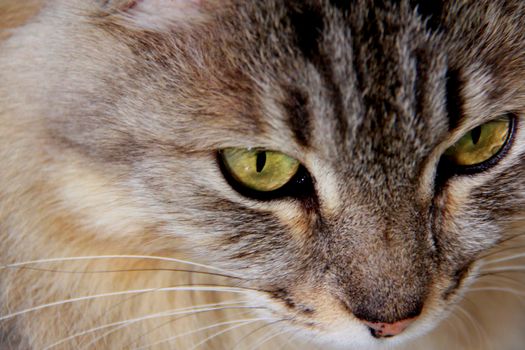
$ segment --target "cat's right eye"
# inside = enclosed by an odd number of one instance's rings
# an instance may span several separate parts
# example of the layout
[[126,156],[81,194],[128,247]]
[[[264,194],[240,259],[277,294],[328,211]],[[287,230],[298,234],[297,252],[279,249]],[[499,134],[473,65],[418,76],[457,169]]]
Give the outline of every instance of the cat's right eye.
[[297,160],[280,152],[254,149],[231,148],[227,148],[219,152],[226,171],[239,183],[251,190],[262,192],[269,192],[278,190],[287,184],[299,170],[300,164]]

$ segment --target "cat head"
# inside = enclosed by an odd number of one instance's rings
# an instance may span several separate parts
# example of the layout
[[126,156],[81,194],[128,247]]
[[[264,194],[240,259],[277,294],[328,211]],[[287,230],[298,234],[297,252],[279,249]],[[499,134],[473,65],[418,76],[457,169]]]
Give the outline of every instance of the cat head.
[[47,93],[32,100],[47,120],[46,129],[53,147],[86,171],[62,177],[62,164],[55,169],[62,188],[63,206],[82,218],[82,224],[98,232],[96,238],[127,252],[185,254],[246,278],[245,285],[255,289],[253,299],[273,316],[307,333],[343,346],[393,344],[425,332],[451,309],[476,275],[478,261],[492,246],[521,232],[525,199],[525,137],[520,129],[525,106],[525,36],[516,14],[525,15],[525,6],[518,1],[498,5],[484,1],[460,4],[450,1],[435,8],[404,2],[280,1],[143,1],[57,2],[43,11],[45,37],[37,55],[42,58],[40,68],[28,67],[38,82],[51,70],[54,74],[46,81]]

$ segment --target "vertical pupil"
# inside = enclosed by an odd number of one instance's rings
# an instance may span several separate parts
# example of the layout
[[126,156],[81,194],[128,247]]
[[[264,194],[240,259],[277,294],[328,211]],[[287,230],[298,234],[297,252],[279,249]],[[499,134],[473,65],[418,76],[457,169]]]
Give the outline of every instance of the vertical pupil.
[[472,140],[475,146],[477,144],[480,138],[481,134],[481,126],[479,126],[472,130],[471,134]]
[[257,154],[256,163],[256,171],[259,173],[263,170],[266,162],[266,152],[262,151],[264,152],[260,152]]

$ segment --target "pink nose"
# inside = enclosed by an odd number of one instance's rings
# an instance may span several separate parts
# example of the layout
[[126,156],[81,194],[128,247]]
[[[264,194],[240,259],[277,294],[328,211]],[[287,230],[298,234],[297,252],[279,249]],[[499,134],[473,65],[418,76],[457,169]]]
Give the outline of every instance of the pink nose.
[[410,324],[414,322],[416,318],[407,319],[393,323],[380,323],[382,322],[375,323],[364,321],[362,322],[369,327],[373,336],[377,338],[387,337],[391,337],[399,334],[403,332]]

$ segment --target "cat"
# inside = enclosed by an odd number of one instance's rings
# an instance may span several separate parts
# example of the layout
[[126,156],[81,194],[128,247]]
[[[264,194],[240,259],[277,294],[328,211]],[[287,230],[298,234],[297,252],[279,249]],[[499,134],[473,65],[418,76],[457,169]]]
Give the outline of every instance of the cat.
[[0,0],[0,349],[523,349],[525,342],[525,131],[525,4],[522,0],[493,1],[249,0],[68,0],[30,1]]

